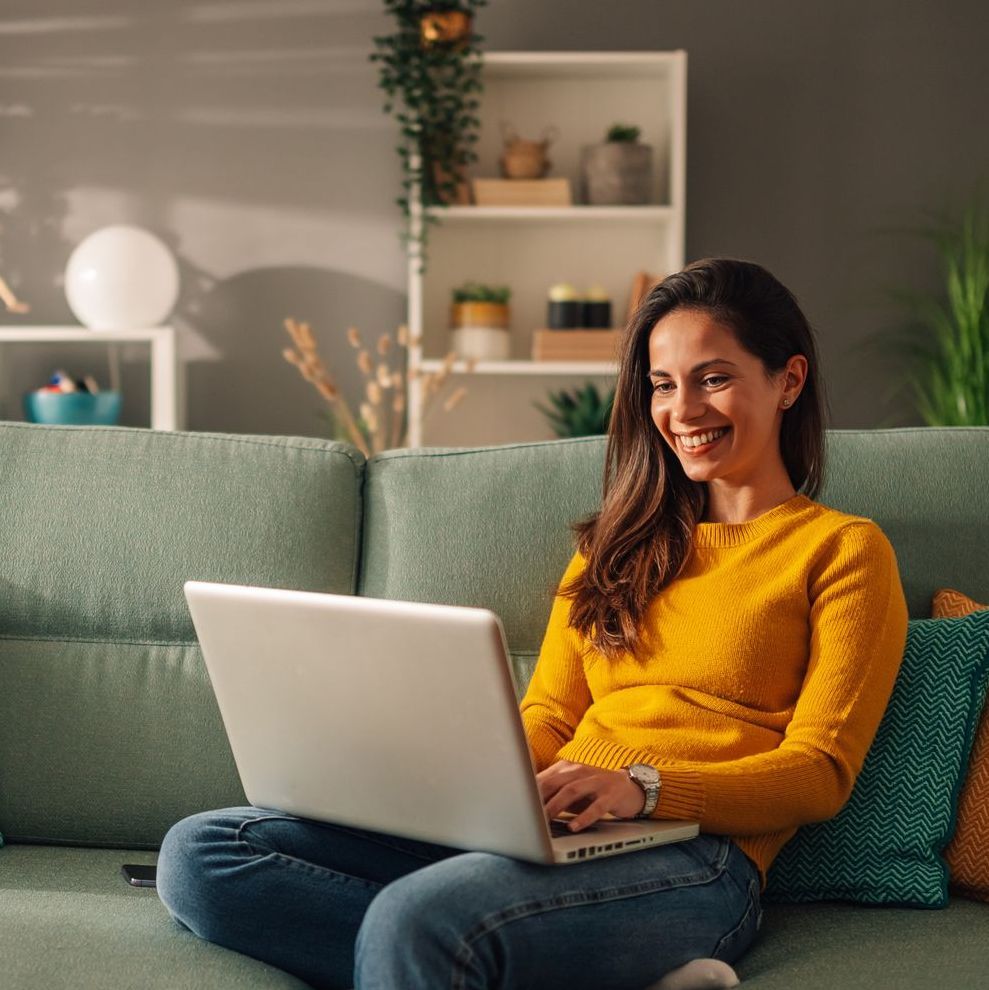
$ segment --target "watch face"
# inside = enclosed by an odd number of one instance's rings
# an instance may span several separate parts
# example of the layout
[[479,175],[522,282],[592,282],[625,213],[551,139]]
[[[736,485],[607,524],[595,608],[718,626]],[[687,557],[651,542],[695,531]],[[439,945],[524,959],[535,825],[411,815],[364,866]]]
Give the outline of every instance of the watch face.
[[657,784],[659,781],[659,773],[655,768],[647,764],[638,763],[630,766],[629,771],[638,779],[647,784]]

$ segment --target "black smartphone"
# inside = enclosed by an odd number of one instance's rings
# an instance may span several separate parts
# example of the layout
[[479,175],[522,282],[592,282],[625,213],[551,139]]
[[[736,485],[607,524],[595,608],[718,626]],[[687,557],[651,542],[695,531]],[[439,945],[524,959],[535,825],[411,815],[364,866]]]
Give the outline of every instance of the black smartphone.
[[120,868],[126,880],[132,885],[140,887],[156,887],[156,865],[125,864]]

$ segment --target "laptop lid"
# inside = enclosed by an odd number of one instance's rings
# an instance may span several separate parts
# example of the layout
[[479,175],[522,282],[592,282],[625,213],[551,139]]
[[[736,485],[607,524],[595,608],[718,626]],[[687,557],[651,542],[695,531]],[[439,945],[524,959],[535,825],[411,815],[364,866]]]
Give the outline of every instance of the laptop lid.
[[[183,586],[245,794],[252,804],[310,818],[398,834],[466,849],[486,850],[538,862],[569,861],[592,853],[577,851],[595,841],[581,834],[553,840],[548,831],[519,711],[503,628],[498,616],[486,609],[191,581]],[[609,823],[635,837],[649,831],[660,842],[697,835],[697,824],[677,822]],[[621,851],[609,835],[609,853]]]

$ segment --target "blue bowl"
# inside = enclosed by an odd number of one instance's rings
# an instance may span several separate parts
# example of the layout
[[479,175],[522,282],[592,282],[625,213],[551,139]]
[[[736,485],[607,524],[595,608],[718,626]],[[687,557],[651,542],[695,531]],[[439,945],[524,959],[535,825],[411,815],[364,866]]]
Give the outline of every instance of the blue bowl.
[[75,392],[67,393],[32,391],[24,394],[23,401],[24,412],[28,422],[56,425],[116,425],[120,416],[122,397],[119,391],[106,391],[97,393]]

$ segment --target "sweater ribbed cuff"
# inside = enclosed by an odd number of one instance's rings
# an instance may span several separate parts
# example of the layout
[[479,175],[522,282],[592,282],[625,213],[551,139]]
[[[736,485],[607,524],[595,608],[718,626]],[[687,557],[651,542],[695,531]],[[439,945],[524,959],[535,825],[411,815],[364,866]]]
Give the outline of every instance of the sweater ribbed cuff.
[[554,763],[557,751],[561,744],[561,739],[553,729],[543,721],[523,714],[522,719],[525,732],[537,772],[541,771]]
[[705,792],[700,774],[696,770],[674,768],[666,765],[651,752],[622,746],[606,741],[585,736],[568,742],[556,754],[556,758],[606,769],[620,769],[633,763],[642,762],[656,767],[660,774],[661,784],[659,802],[650,817],[654,819],[699,821],[703,817],[705,805]]

